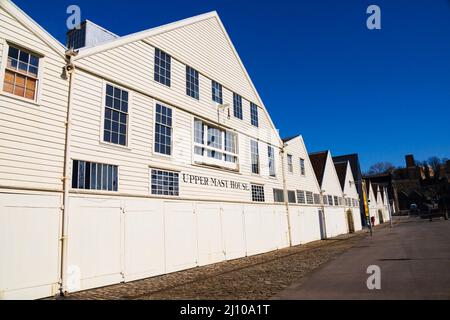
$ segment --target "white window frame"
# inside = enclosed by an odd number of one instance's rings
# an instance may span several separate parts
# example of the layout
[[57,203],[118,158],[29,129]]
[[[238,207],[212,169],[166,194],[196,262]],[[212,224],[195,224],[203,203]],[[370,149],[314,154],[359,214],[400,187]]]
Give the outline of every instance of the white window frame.
[[[250,171],[252,175],[256,176],[260,176],[261,174],[261,161],[260,148],[259,141],[254,139],[250,139],[249,141],[250,165]],[[257,153],[258,161],[258,173],[254,173],[253,170],[253,160],[252,145],[252,141],[256,143],[258,150],[258,155]]]
[[306,176],[306,172],[305,159],[301,158],[300,159],[300,175],[304,177]]
[[[192,157],[194,163],[203,165],[219,167],[225,169],[233,171],[239,171],[239,163],[240,159],[239,154],[239,137],[238,133],[224,128],[220,126],[216,125],[197,117],[192,117]],[[222,149],[217,148],[207,145],[208,137],[208,127],[214,128],[220,131],[221,135],[222,145]],[[234,136],[236,152],[235,153],[225,150],[225,133],[230,133]],[[195,140],[195,121],[202,121],[203,131],[203,138],[204,144],[197,143]],[[207,151],[214,151],[222,154],[222,158],[221,160],[209,157],[208,158]],[[235,162],[228,162],[223,159],[225,155],[237,158]],[[199,155],[194,152],[196,147],[204,149],[203,155]]]
[[287,159],[287,163],[288,173],[294,174],[292,173],[294,173],[293,162],[293,155],[289,154],[287,154],[286,159]]
[[[176,118],[176,111],[174,107],[166,103],[164,103],[160,101],[155,100],[153,106],[153,108],[152,113],[153,111],[152,120],[153,120],[152,127],[152,155],[156,157],[166,158],[169,159],[173,159],[175,151],[174,140],[175,142],[174,136],[175,138]],[[155,145],[156,131],[156,107],[158,104],[164,107],[169,108],[172,110],[172,121],[171,148],[171,154],[169,155],[164,154],[157,152],[156,151]]]
[[[45,66],[47,58],[43,53],[35,50],[31,50],[16,42],[5,39],[0,39],[0,44],[3,48],[3,51],[1,59],[0,82],[0,94],[5,96],[37,106],[41,106],[41,95],[43,84],[43,78]],[[7,62],[9,50],[10,46],[12,46],[29,53],[39,57],[39,65],[37,79],[37,85],[35,97],[33,100],[10,93],[3,90],[6,71]]]
[[[102,104],[100,110],[101,110],[100,119],[101,119],[100,124],[99,144],[105,146],[125,150],[131,151],[131,130],[130,130],[132,123],[132,119],[133,91],[127,88],[121,86],[109,81],[103,80],[102,83],[102,97],[101,101]],[[110,85],[116,87],[121,90],[124,90],[128,92],[128,111],[127,136],[127,142],[125,146],[119,144],[115,144],[110,142],[104,141],[104,126],[106,106],[106,85]]]

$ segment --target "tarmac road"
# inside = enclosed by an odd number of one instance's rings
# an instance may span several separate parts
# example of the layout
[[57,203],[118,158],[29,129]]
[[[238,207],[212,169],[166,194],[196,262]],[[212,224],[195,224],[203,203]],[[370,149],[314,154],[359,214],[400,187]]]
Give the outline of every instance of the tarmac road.
[[[375,230],[374,236],[363,239],[358,244],[335,259],[323,265],[308,276],[299,280],[278,295],[274,299],[298,300],[303,299],[361,299],[365,300],[378,299],[450,299],[450,222],[442,219],[436,219],[431,222],[417,218],[399,217],[394,220],[394,227]],[[372,265],[380,266],[381,284],[381,289],[368,290],[367,281],[371,274],[367,274],[367,268]]]

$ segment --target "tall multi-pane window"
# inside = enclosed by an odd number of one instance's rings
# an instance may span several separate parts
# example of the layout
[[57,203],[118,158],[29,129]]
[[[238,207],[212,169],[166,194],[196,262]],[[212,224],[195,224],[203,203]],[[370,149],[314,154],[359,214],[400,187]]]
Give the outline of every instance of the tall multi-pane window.
[[260,169],[259,152],[258,142],[254,140],[251,140],[251,161],[252,173],[254,174],[258,174],[260,173]]
[[172,116],[172,109],[166,107],[156,103],[155,126],[155,152],[166,155],[172,155],[172,127],[173,123]]
[[186,94],[191,97],[198,100],[199,98],[199,75],[198,71],[188,66],[186,66]]
[[268,152],[269,170],[269,174],[271,177],[275,177],[276,175],[275,158],[275,154],[274,149],[272,146],[268,146]]
[[154,75],[154,80],[160,83],[170,87],[171,83],[171,56],[166,53],[163,51],[155,47]]
[[328,205],[328,198],[325,194],[323,197],[323,203],[324,205]]
[[238,159],[237,148],[237,135],[234,133],[208,124],[198,119],[194,119],[194,154],[203,158],[196,157],[197,159],[207,163],[210,158],[215,160],[210,164],[221,165],[218,161],[223,162],[223,165],[232,169],[229,164],[236,164]]
[[37,91],[38,83],[39,57],[23,50],[9,45],[9,48],[7,60],[4,77],[3,91],[9,93],[32,100],[35,100]]
[[321,203],[320,199],[320,197],[321,199],[320,194],[314,194],[314,203],[318,205],[322,204]]
[[118,191],[118,166],[98,163],[75,160],[73,160],[72,173],[72,188],[77,189],[107,191]]
[[288,154],[287,157],[287,161],[288,171],[289,173],[293,173],[293,156]]
[[129,96],[127,91],[118,88],[108,84],[106,86],[105,108],[104,125],[104,141],[110,143],[126,146],[127,144],[128,109],[128,104]]
[[179,173],[169,171],[165,171],[156,169],[151,169],[151,191],[152,195],[175,196],[179,196]]
[[335,206],[339,206],[339,204],[338,197],[336,196],[334,196],[334,204]]
[[258,107],[256,104],[252,103],[250,103],[250,109],[251,123],[253,126],[258,127],[259,125],[258,108]]
[[242,97],[239,95],[235,93],[233,93],[233,103],[234,117],[235,117],[242,120],[243,119],[242,102]]
[[305,176],[305,160],[301,158],[300,159],[300,172],[302,176]]
[[255,202],[265,202],[265,198],[264,187],[263,185],[251,185],[252,193],[252,201]]
[[212,81],[212,100],[220,104],[223,104],[222,85],[217,82],[213,80]]

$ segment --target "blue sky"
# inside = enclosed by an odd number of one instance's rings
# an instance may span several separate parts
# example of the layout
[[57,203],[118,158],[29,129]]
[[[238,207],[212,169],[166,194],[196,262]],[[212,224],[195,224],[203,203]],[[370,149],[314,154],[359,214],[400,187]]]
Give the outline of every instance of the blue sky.
[[[405,154],[414,152],[416,159],[423,160],[433,155],[450,158],[450,0],[408,0],[373,1],[355,0],[342,1],[322,0],[309,1],[279,0],[275,1],[225,0],[128,1],[48,0],[12,0],[62,43],[65,38],[66,7],[71,4],[80,5],[83,19],[89,19],[119,35],[124,35],[213,10],[218,12],[233,42],[282,136],[302,134],[310,152],[328,149],[335,155],[358,152],[364,171],[373,163],[387,161],[403,166]],[[366,28],[366,8],[372,4],[380,5],[382,15],[382,30],[371,31]]]

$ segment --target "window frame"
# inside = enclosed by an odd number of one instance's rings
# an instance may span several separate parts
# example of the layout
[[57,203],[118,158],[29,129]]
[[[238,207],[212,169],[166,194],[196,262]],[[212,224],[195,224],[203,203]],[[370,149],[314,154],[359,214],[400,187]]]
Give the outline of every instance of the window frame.
[[[259,141],[254,139],[250,139],[250,160],[251,174],[254,175],[260,176],[261,174],[261,159],[259,149],[260,151],[259,145]],[[254,172],[253,169],[253,157],[254,155],[252,145],[253,142],[257,144],[256,145],[258,153],[256,154],[258,161],[257,166],[258,164],[257,171],[258,172]]]
[[[103,80],[102,83],[103,87],[102,88],[102,104],[100,110],[100,127],[99,144],[105,146],[125,150],[131,150],[131,129],[132,121],[133,91],[129,89],[109,81]],[[104,141],[104,129],[106,106],[106,89],[107,85],[111,85],[111,86],[128,92],[128,117],[126,137],[127,137],[127,141],[126,145],[115,144],[110,142]]]
[[[1,58],[0,79],[0,94],[10,98],[16,99],[37,106],[41,106],[41,101],[43,81],[44,70],[46,66],[47,56],[41,52],[37,50],[32,50],[14,41],[11,41],[7,39],[0,39],[0,43],[3,47],[3,50]],[[10,93],[3,90],[6,72],[7,68],[7,64],[9,49],[11,46],[34,56],[38,56],[39,60],[38,73],[36,78],[37,82],[36,83],[35,98],[31,99]],[[11,70],[11,72],[22,74],[22,73]]]
[[[200,100],[200,75],[199,71],[188,65],[187,64],[185,69],[186,83],[186,95],[198,101]],[[190,87],[189,88],[189,84],[193,84],[188,81],[189,78],[187,77],[189,76],[188,71],[189,69],[196,73],[197,77],[197,84],[193,83],[194,87],[196,86],[197,88],[197,93],[196,91],[197,96],[193,96],[190,94],[189,93],[190,91],[195,93],[195,91],[192,91]]]
[[[211,99],[213,103],[216,103],[220,105],[223,105],[223,93],[224,89],[222,84],[216,81],[211,79]],[[220,94],[219,98],[220,102],[215,100],[216,96],[215,97],[214,91],[215,89],[214,84],[216,84],[218,85],[218,89]]]
[[[259,106],[256,104],[252,102],[250,102],[250,120],[251,125],[257,128],[259,128]],[[254,115],[254,109],[256,112],[256,120],[255,122]]]
[[[242,96],[234,92],[233,93],[233,114],[234,118],[241,120],[243,120],[243,100]],[[240,101],[240,105],[236,105],[237,101]]]
[[306,176],[306,172],[305,159],[301,158],[300,159],[300,175],[304,177]]
[[[121,192],[120,175],[120,170],[121,172],[120,165],[117,163],[111,163],[113,162],[105,163],[100,161],[92,160],[84,160],[81,158],[76,159],[72,158],[71,159],[71,164],[70,185],[70,189],[77,192],[85,192],[111,194],[115,193],[116,194]],[[74,188],[73,185],[74,163],[76,160],[79,164],[79,162],[83,162],[92,164],[94,163],[98,165],[104,165],[114,167],[118,168],[117,169],[117,190],[110,190],[96,189]]]
[[[174,141],[175,131],[176,115],[175,108],[167,104],[163,103],[159,101],[155,101],[153,105],[153,116],[152,137],[152,155],[156,157],[159,157],[168,158],[172,159],[174,154],[175,149],[174,148]],[[161,106],[168,108],[172,110],[172,117],[171,138],[171,154],[169,155],[157,152],[156,149],[156,108],[158,104]]]
[[[157,47],[154,47],[154,51],[153,68],[153,80],[157,83],[169,88],[173,87],[172,86],[172,63],[173,57],[165,51]],[[169,76],[168,80],[169,84],[161,82],[156,79],[157,75],[156,73],[156,69],[157,63],[156,65],[157,54],[157,50],[164,54],[168,56],[170,60],[169,65],[170,63]],[[160,78],[161,81],[161,76],[158,72],[158,75]],[[164,74],[164,79],[168,78]],[[166,60],[165,63],[167,63]]]
[[[180,198],[181,194],[181,174],[179,171],[154,167],[149,167],[149,195],[152,197],[159,197],[163,198],[172,199]],[[178,175],[178,195],[167,195],[153,194],[152,183],[152,176],[153,170],[164,172],[172,173]]]
[[293,155],[289,154],[286,155],[287,165],[288,173],[292,174],[294,173],[293,162]]
[[[276,178],[277,176],[276,164],[275,151],[275,147],[270,145],[268,145],[268,158],[269,176],[271,178]],[[272,174],[270,165],[271,161],[272,159],[273,161],[273,166],[272,164],[273,170],[273,174]],[[272,150],[272,158],[270,155],[270,150]]]
[[[263,184],[257,184],[251,183],[251,190],[252,202],[257,203],[264,203],[266,202],[265,187]],[[263,200],[255,200],[254,187],[257,187],[262,188],[263,194]]]
[[[228,170],[238,172],[239,170],[240,157],[239,150],[239,133],[229,130],[194,116],[192,118],[192,163],[208,166],[212,168],[217,167]],[[208,132],[207,128],[213,128],[219,130],[221,135],[222,150],[208,145]],[[236,153],[226,151],[226,134],[228,133],[234,135]],[[195,125],[196,121],[200,121],[202,123],[203,131],[203,145],[195,141],[196,133],[195,134],[196,129]],[[207,150],[211,151],[215,151],[222,154],[222,158],[221,160],[207,156]],[[195,147],[204,149],[203,151],[203,155],[195,154]],[[225,156],[235,157],[236,161],[235,162],[225,161]]]

